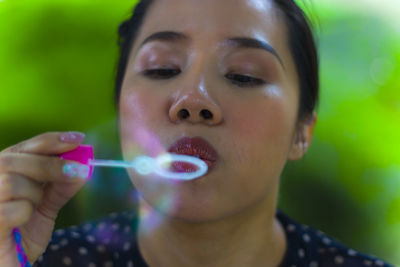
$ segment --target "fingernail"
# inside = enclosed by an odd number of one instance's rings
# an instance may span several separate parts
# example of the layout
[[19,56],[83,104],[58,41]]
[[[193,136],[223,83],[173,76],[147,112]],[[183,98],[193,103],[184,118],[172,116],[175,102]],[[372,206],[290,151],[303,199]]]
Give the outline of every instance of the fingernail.
[[89,177],[90,167],[86,165],[77,163],[68,163],[63,166],[63,174],[69,178],[77,178],[86,179]]
[[61,142],[70,143],[79,143],[83,141],[85,137],[85,134],[80,132],[66,132],[68,133],[64,133],[60,136],[60,140]]

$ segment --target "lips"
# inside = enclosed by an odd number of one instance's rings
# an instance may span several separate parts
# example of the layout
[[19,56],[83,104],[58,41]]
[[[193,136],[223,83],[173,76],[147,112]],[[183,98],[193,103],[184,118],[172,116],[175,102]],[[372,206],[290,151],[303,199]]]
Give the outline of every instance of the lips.
[[[180,139],[169,147],[168,152],[181,155],[185,155],[194,156],[204,161],[208,166],[208,171],[215,167],[218,159],[218,154],[212,146],[207,141],[200,137],[196,137],[192,138],[188,137],[185,137]],[[197,170],[195,166],[191,164],[182,162],[173,162],[171,168],[176,172],[193,172]]]

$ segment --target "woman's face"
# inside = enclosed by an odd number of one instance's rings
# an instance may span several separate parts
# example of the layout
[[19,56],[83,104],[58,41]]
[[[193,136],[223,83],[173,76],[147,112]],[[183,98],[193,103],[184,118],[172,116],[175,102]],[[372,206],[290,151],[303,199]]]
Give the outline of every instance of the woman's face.
[[193,221],[213,220],[237,213],[267,199],[274,204],[281,172],[293,149],[296,129],[299,92],[296,71],[289,49],[284,21],[272,2],[267,0],[157,0],[149,9],[131,52],[120,97],[120,117],[122,148],[125,160],[131,160],[134,156],[144,153],[154,157],[182,137],[201,137],[214,147],[219,156],[216,166],[204,177],[190,181],[175,182],[157,177],[138,176],[133,170],[129,174],[134,184],[144,199],[152,206],[173,217]]

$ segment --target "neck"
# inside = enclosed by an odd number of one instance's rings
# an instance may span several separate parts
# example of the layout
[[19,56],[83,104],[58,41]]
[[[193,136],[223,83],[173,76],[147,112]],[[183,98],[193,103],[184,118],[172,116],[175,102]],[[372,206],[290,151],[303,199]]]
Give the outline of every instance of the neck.
[[[270,199],[265,199],[250,209],[222,219],[209,222],[186,222],[165,217],[152,209],[142,200],[140,209],[146,209],[148,216],[140,219],[138,240],[141,252],[147,263],[151,266],[266,266],[278,266],[282,260],[286,249],[286,241],[284,231],[275,217],[275,201],[272,206]],[[154,228],[149,230],[148,226],[153,224]],[[155,226],[154,221],[162,222]]]

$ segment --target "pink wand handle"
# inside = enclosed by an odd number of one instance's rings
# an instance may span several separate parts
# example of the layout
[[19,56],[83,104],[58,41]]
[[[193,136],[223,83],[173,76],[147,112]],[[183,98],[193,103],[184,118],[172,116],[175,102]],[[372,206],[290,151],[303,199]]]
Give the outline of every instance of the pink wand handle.
[[88,179],[92,178],[93,172],[93,167],[94,166],[90,165],[90,161],[94,159],[93,146],[91,145],[79,145],[76,149],[60,154],[59,157],[63,159],[68,160],[76,161],[82,164],[87,165],[91,168],[90,169]]

